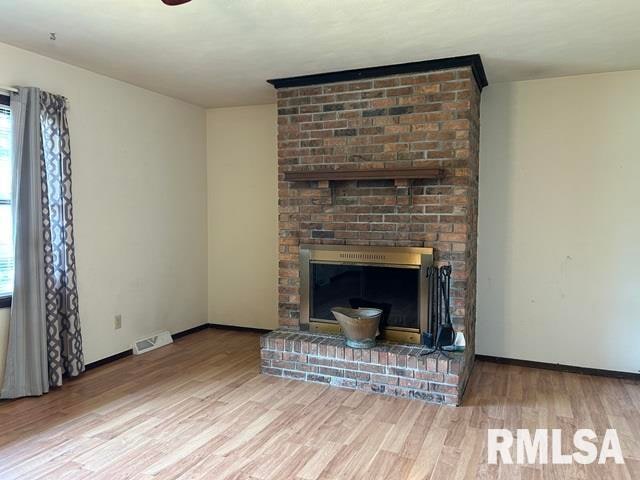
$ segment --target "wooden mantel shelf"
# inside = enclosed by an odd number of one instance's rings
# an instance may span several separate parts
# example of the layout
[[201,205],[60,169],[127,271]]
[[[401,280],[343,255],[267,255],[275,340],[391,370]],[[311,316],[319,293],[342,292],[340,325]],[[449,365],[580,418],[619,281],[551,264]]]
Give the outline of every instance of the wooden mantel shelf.
[[284,173],[284,180],[292,182],[301,181],[338,181],[361,180],[380,180],[413,179],[438,179],[443,177],[444,173],[442,169],[434,168],[412,167],[399,168],[391,167],[386,168],[366,169],[350,169],[330,170],[308,171],[289,171]]

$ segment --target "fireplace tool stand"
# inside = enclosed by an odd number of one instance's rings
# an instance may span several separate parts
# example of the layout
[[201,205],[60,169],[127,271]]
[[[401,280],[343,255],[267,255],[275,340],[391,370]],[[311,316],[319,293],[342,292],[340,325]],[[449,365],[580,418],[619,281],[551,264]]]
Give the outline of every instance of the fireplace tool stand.
[[[450,265],[439,267],[432,266],[427,269],[427,273],[430,303],[429,314],[430,327],[431,335],[430,339],[432,348],[420,355],[424,356],[439,352],[449,359],[449,353],[442,348],[452,345],[455,340],[455,332],[452,325],[450,314],[450,293],[451,275],[452,269]],[[435,340],[433,337],[435,332]]]

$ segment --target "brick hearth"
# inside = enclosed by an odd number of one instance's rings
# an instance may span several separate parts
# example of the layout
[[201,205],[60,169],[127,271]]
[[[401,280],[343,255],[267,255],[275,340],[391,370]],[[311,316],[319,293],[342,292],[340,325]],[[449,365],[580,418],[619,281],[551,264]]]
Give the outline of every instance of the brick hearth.
[[334,335],[288,332],[280,330],[268,333],[261,338],[262,373],[282,377],[326,384],[369,392],[417,399],[429,402],[453,405],[459,405],[465,385],[459,387],[460,379],[459,375],[463,368],[464,356],[454,352],[446,356],[437,353],[427,356],[420,355],[429,349],[418,345],[405,345],[382,343],[371,349],[355,349],[345,346],[343,337]]

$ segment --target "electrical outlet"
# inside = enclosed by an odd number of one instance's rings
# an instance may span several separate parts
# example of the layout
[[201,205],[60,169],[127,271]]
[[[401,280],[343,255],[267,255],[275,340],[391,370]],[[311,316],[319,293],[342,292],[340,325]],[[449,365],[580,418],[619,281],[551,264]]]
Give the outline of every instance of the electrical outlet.
[[114,329],[121,329],[122,327],[122,316],[121,314],[117,314],[114,318]]

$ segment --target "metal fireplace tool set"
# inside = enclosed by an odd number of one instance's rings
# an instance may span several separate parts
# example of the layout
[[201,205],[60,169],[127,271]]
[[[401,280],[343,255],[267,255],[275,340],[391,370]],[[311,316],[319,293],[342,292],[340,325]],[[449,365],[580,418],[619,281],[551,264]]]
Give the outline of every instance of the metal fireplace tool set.
[[452,267],[449,265],[440,267],[430,266],[427,270],[428,285],[430,302],[429,307],[429,332],[423,332],[422,343],[432,349],[421,354],[424,355],[429,355],[435,352],[440,352],[445,355],[447,355],[446,347],[454,346],[456,334],[453,328],[450,313],[450,299],[451,277]]

